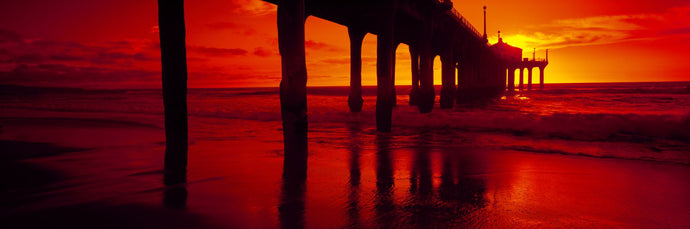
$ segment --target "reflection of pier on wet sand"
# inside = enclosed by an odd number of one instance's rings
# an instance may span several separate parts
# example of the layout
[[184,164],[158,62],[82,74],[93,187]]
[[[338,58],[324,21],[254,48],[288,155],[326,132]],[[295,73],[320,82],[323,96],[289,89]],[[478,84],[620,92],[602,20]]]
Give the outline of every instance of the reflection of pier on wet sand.
[[[380,133],[366,124],[355,122],[315,123],[310,138],[309,173],[303,177],[308,164],[296,164],[289,170],[283,168],[281,131],[275,127],[279,120],[264,122],[241,119],[217,119],[206,117],[191,117],[195,144],[190,145],[188,182],[183,185],[166,187],[159,182],[161,177],[162,137],[161,129],[154,126],[137,126],[132,124],[89,121],[79,126],[72,124],[78,120],[58,119],[38,123],[31,119],[1,119],[3,144],[11,139],[28,143],[1,145],[4,155],[18,152],[32,142],[52,142],[55,135],[76,140],[60,148],[50,149],[40,144],[33,149],[59,154],[17,161],[0,169],[16,168],[17,173],[2,173],[12,181],[22,181],[26,183],[51,182],[46,186],[38,185],[3,193],[5,208],[0,208],[0,222],[8,228],[44,228],[48,226],[64,228],[147,228],[156,227],[179,228],[271,228],[301,226],[312,228],[359,226],[365,228],[393,225],[409,225],[421,227],[443,226],[504,228],[509,227],[653,227],[662,226],[686,228],[690,223],[686,215],[690,201],[685,197],[689,190],[690,167],[678,164],[608,158],[583,157],[544,153],[539,154],[492,147],[490,142],[511,142],[516,136],[493,133],[440,132],[430,129],[402,128],[394,133]],[[33,172],[30,180],[15,179],[17,175],[36,170],[45,172]],[[102,135],[119,136],[123,138],[106,142],[98,141]],[[92,129],[94,133],[85,138],[83,128]],[[130,114],[122,114],[122,119],[132,118]],[[408,110],[414,116],[413,108],[401,107]]]

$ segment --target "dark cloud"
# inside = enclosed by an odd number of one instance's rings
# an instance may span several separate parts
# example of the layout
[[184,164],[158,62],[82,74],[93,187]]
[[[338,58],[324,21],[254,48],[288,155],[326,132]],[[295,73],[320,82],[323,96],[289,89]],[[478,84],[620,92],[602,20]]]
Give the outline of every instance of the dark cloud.
[[271,55],[276,55],[275,53],[268,49],[262,47],[258,47],[254,50],[253,54],[257,56],[264,57],[273,56]]
[[236,34],[240,33],[246,36],[253,36],[259,33],[258,32],[257,30],[253,28],[244,26],[233,22],[214,22],[216,23],[212,23],[206,24],[206,26],[214,30],[232,30],[232,32]]
[[138,82],[150,84],[159,80],[160,75],[160,71],[151,71],[140,69],[114,69],[98,67],[89,67],[75,66],[64,64],[40,64],[32,66],[22,64],[10,71],[4,71],[0,72],[0,76],[3,80],[3,84],[32,85],[47,85],[67,87],[96,86],[94,87],[116,87],[123,82]]
[[320,50],[330,48],[332,48],[332,46],[328,44],[311,40],[306,40],[305,43],[305,48],[310,49]]
[[321,42],[319,42],[311,40],[306,40],[305,43],[305,47],[306,49],[317,50],[333,52],[340,52],[344,51],[343,48],[333,45]]
[[197,46],[192,46],[189,50],[203,55],[209,56],[222,57],[245,56],[248,52],[249,51],[243,49],[237,48],[217,48],[213,47]]
[[3,69],[0,73],[3,84],[37,85],[49,86],[86,87],[123,87],[123,85],[130,85],[137,88],[140,81],[149,85],[160,81],[160,52],[156,46],[157,42],[152,40],[129,40],[82,43],[70,41],[61,41],[38,39],[19,39],[19,42],[0,43],[0,65]]
[[0,28],[0,43],[15,42],[21,42],[22,38],[19,34],[13,31],[5,29]]
[[321,61],[328,64],[350,64],[350,58],[329,58],[331,59],[325,59]]
[[[320,60],[323,62],[329,64],[345,64],[349,65],[350,63],[350,58],[348,57],[344,57],[340,58],[332,58]],[[361,59],[364,64],[370,63],[374,63],[375,66],[376,62],[376,57],[362,57],[362,59]]]
[[683,35],[690,34],[690,27],[684,27],[686,28],[681,28],[665,30],[660,32],[659,35]]
[[148,54],[141,52],[130,54],[132,53],[116,52],[107,52],[103,53],[98,53],[97,59],[106,60],[116,61],[119,60],[129,60],[150,61],[159,61],[160,59],[149,54]]
[[236,13],[242,14],[259,15],[265,15],[273,13],[277,11],[277,6],[267,2],[262,1],[250,0],[229,0],[229,5],[232,10]]
[[58,61],[82,61],[86,60],[86,58],[82,56],[73,55],[67,54],[52,54],[48,56],[51,60]]
[[213,23],[210,23],[206,25],[208,27],[212,29],[219,30],[231,29],[235,29],[239,27],[239,25],[235,23],[231,22],[217,22]]
[[80,43],[72,41],[62,41],[48,40],[44,40],[40,39],[42,40],[37,40],[25,43],[27,44],[25,45],[29,45],[33,47],[47,49],[54,49],[58,48],[63,49],[83,49],[88,48],[88,47]]
[[9,61],[16,63],[39,63],[43,61],[44,59],[42,55],[33,53],[29,53],[31,54],[27,54],[19,55],[14,57]]

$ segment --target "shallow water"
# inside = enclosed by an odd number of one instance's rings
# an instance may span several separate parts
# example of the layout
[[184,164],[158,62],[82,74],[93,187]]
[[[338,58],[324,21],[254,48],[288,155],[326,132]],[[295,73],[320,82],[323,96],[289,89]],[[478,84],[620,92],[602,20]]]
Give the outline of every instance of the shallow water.
[[[687,111],[689,95],[667,89],[641,93],[624,86],[553,85],[551,90],[518,93],[481,108],[457,107],[452,110],[435,109],[431,114],[418,114],[415,108],[407,106],[405,92],[399,92],[398,107],[394,109],[393,132],[389,134],[376,133],[373,111],[374,96],[365,96],[365,110],[359,114],[348,113],[344,88],[309,90],[309,150],[306,179],[285,179],[282,136],[276,89],[191,90],[190,95],[190,141],[188,183],[180,187],[162,186],[163,135],[159,99],[155,91],[46,92],[25,97],[3,96],[0,140],[54,144],[55,150],[45,146],[32,149],[47,153],[10,161],[12,170],[2,176],[25,177],[36,182],[12,179],[2,199],[1,222],[13,228],[56,226],[116,228],[175,227],[213,228],[320,228],[435,227],[502,228],[526,227],[690,228],[690,172],[687,139]],[[28,148],[5,144],[4,153]],[[631,100],[613,102],[627,97]]]

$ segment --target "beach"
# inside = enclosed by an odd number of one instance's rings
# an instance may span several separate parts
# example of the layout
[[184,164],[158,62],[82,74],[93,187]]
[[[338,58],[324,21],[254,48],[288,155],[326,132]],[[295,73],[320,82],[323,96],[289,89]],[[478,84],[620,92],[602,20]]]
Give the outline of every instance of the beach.
[[163,186],[164,133],[160,92],[155,90],[99,90],[31,89],[13,87],[2,95],[0,144],[2,148],[4,188],[0,222],[10,228],[72,227],[77,228],[278,228],[379,228],[383,227],[528,228],[690,228],[690,149],[690,117],[687,112],[690,100],[685,84],[631,84],[547,85],[547,89],[509,94],[481,107],[457,106],[449,111],[436,108],[430,114],[419,114],[415,107],[407,105],[407,88],[398,88],[398,102],[393,113],[392,133],[378,133],[375,127],[373,88],[365,88],[363,112],[351,114],[347,109],[347,88],[309,88],[309,147],[306,180],[284,180],[282,135],[279,101],[276,88],[230,89],[191,89],[189,98],[190,128],[188,183],[175,186]]

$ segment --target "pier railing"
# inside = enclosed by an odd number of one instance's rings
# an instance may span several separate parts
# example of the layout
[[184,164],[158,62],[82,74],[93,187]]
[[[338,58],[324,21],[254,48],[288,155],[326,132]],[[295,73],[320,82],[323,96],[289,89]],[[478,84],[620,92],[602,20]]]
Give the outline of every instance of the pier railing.
[[482,34],[478,32],[479,31],[456,10],[452,7],[449,11],[451,15],[454,19],[460,23],[460,25],[472,33],[476,38],[480,39],[482,38]]

